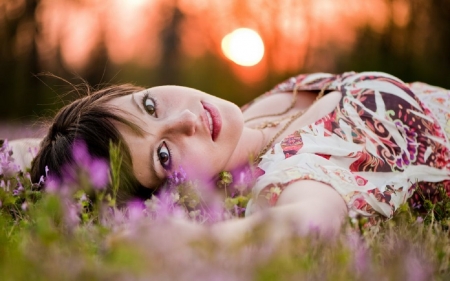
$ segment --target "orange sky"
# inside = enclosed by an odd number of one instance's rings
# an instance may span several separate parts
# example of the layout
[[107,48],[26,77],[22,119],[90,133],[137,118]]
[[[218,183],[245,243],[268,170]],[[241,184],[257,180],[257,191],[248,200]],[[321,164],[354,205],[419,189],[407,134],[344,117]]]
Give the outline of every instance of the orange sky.
[[[244,80],[254,80],[262,77],[269,67],[279,71],[291,71],[301,68],[305,63],[307,51],[331,42],[338,48],[349,48],[355,37],[355,27],[366,23],[378,30],[383,29],[389,10],[384,0],[250,0],[174,0],[186,16],[182,29],[182,50],[190,56],[200,56],[207,50],[224,57],[220,47],[222,37],[238,27],[252,28],[260,34],[265,44],[266,52],[263,59],[258,65],[252,67],[232,66]],[[104,41],[111,61],[120,64],[131,61],[141,65],[151,67],[158,62],[159,47],[158,34],[168,14],[163,11],[171,2],[167,0],[89,0],[67,1],[43,0],[39,9],[38,18],[42,25],[43,39],[38,43],[43,54],[51,57],[60,43],[64,64],[76,70],[81,70],[89,59],[91,53],[100,40]],[[408,22],[407,8],[402,0],[394,2],[393,11],[396,24],[403,25]],[[324,60],[315,63],[328,63]]]

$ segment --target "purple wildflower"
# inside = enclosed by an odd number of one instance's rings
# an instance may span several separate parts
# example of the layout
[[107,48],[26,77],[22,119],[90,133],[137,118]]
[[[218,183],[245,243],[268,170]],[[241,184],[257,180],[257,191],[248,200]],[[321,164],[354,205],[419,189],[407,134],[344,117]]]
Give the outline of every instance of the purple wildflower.
[[32,156],[34,158],[37,154],[39,150],[39,148],[37,147],[30,147],[29,146],[28,151]]
[[27,173],[29,172],[25,173],[25,177],[30,181],[31,184],[32,182],[31,177],[29,173]]
[[55,193],[59,190],[60,184],[57,180],[50,177],[49,176],[46,180],[46,182],[45,191],[49,193]]
[[350,249],[353,253],[353,265],[358,275],[359,274],[360,275],[367,270],[370,260],[369,252],[367,247],[363,242],[361,237],[356,233],[350,233],[347,237],[347,241]]
[[20,180],[19,182],[19,184],[18,188],[14,189],[13,191],[13,195],[16,196],[20,195],[24,190],[24,187],[20,184]]
[[[72,150],[74,162],[83,170],[86,171],[89,176],[89,179],[94,188],[99,189],[104,189],[109,181],[109,165],[105,160],[92,157],[89,153],[86,144],[82,141],[76,141],[73,146],[73,150]],[[67,176],[69,179],[74,177],[72,169],[67,169]]]
[[407,276],[406,280],[416,281],[420,281],[431,280],[432,278],[431,277],[433,270],[430,264],[426,261],[418,256],[418,253],[415,253],[415,251],[412,251],[406,255],[405,262],[405,271]]
[[357,272],[361,273],[365,271],[368,267],[369,263],[369,257],[367,248],[364,246],[356,250],[356,251],[354,254],[354,265]]
[[88,201],[88,199],[85,193],[83,193],[80,198],[79,201],[79,203],[82,203]]
[[222,202],[215,200],[215,202],[212,202],[202,209],[203,216],[205,220],[209,223],[214,223],[219,222],[224,220],[224,215],[225,213]]
[[7,140],[5,140],[3,144],[0,148],[0,174],[6,175],[10,175],[20,171],[20,167],[14,163],[14,159],[12,156],[12,149],[10,148]]
[[161,218],[165,218],[171,216],[173,213],[174,208],[176,208],[174,200],[172,194],[168,191],[164,191],[159,194],[159,201],[156,210],[157,217]]
[[99,189],[104,189],[108,183],[109,181],[109,166],[107,162],[101,159],[93,159],[90,164],[90,168],[88,171],[92,185],[96,188]]
[[135,200],[136,201],[130,201],[127,205],[128,215],[128,219],[132,222],[136,222],[143,218],[145,215],[145,206],[143,203],[143,202]]
[[147,208],[156,219],[165,219],[169,217],[185,217],[185,211],[177,203],[179,196],[177,197],[174,190],[162,190],[157,196],[153,196],[151,200],[148,200],[145,204]]
[[412,205],[413,209],[420,209],[421,208],[421,204],[419,203],[414,202]]
[[64,200],[64,220],[66,224],[66,226],[70,228],[68,229],[72,229],[77,226],[78,226],[81,220],[80,217],[80,213],[81,208],[79,204],[75,204],[69,200]]
[[171,189],[183,183],[187,180],[187,175],[185,171],[181,166],[178,170],[178,171],[173,172],[168,178],[165,185],[165,189]]
[[235,205],[234,208],[235,215],[239,217],[240,216],[245,213],[246,209],[247,208],[241,207],[240,207],[237,205]]
[[44,176],[41,176],[38,183],[39,185],[43,185],[45,183],[45,179]]
[[81,166],[88,168],[90,164],[91,160],[91,156],[89,155],[87,147],[85,143],[85,142],[79,140],[74,142],[72,149],[72,153],[74,161]]

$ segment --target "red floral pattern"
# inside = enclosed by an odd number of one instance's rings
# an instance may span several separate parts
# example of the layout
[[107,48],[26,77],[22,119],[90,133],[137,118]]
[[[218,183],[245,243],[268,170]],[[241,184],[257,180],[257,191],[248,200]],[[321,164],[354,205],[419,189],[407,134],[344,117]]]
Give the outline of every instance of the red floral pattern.
[[[438,187],[443,186],[450,195],[450,153],[447,132],[450,132],[450,92],[423,84],[406,84],[391,75],[376,72],[360,73],[349,72],[341,75],[321,74],[306,74],[290,78],[262,96],[291,91],[297,84],[298,90],[314,90],[341,91],[342,98],[334,111],[310,125],[297,130],[275,145],[264,156],[259,166],[265,173],[258,178],[253,193],[255,198],[268,191],[267,186],[277,185],[282,189],[294,180],[313,179],[330,184],[342,195],[349,208],[350,215],[360,215],[372,217],[383,216],[389,218],[402,203],[408,202],[414,207],[420,208],[423,198],[417,192],[425,194],[434,200],[439,200]],[[297,161],[295,166],[286,168],[283,162],[293,158]],[[315,143],[323,143],[323,147],[310,147],[306,139],[314,139]],[[257,207],[257,200],[253,200],[249,205],[250,213]],[[438,111],[429,100],[441,104]],[[277,196],[271,196],[270,205]],[[446,110],[441,109],[446,101]]]

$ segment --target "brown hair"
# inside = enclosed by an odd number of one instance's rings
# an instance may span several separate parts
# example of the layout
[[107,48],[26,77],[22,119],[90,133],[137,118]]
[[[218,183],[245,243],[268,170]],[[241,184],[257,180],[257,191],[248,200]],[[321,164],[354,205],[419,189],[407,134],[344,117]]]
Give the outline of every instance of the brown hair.
[[86,96],[82,97],[63,107],[55,116],[46,136],[42,141],[39,152],[33,161],[30,174],[33,182],[38,182],[41,176],[45,175],[47,166],[50,177],[63,180],[63,169],[74,162],[72,154],[72,149],[75,141],[81,141],[85,143],[90,156],[110,160],[109,150],[110,142],[119,146],[123,158],[120,171],[120,187],[116,198],[118,203],[123,203],[133,198],[145,199],[150,197],[153,191],[142,186],[132,174],[132,161],[129,149],[124,142],[120,132],[114,127],[114,122],[119,122],[129,126],[135,133],[142,134],[142,130],[136,125],[117,114],[121,110],[105,103],[116,97],[127,95],[143,90],[143,88],[128,84],[106,87],[98,91],[92,92],[90,88],[86,87]]

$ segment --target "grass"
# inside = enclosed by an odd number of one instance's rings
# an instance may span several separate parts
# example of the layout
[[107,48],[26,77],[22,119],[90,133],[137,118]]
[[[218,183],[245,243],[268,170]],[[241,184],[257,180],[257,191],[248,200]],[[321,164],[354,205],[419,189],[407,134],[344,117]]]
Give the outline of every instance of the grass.
[[[268,280],[449,280],[450,246],[448,224],[450,206],[448,198],[435,204],[427,203],[427,214],[419,214],[405,205],[397,211],[394,219],[380,223],[370,228],[361,230],[355,222],[346,224],[336,239],[320,239],[314,236],[300,237],[293,234],[282,240],[268,240],[263,227],[257,228],[252,235],[228,245],[221,244],[211,235],[203,235],[188,244],[180,244],[183,228],[173,222],[173,216],[206,224],[211,220],[211,214],[219,212],[222,220],[240,215],[240,209],[245,202],[245,195],[241,192],[223,199],[221,210],[213,210],[205,205],[194,183],[183,183],[172,190],[142,204],[130,205],[125,209],[116,208],[113,196],[105,196],[105,189],[89,187],[89,176],[81,171],[79,181],[62,184],[48,192],[39,191],[40,186],[29,181],[26,173],[16,172],[8,176],[3,173],[0,177],[0,240],[0,275],[3,280]],[[94,191],[102,200],[92,201],[85,195]],[[232,185],[228,174],[223,184]],[[3,159],[7,158],[7,150],[3,148]],[[112,175],[113,184],[119,180]],[[113,153],[116,162],[121,158]],[[7,165],[8,161],[4,160],[2,165]]]

